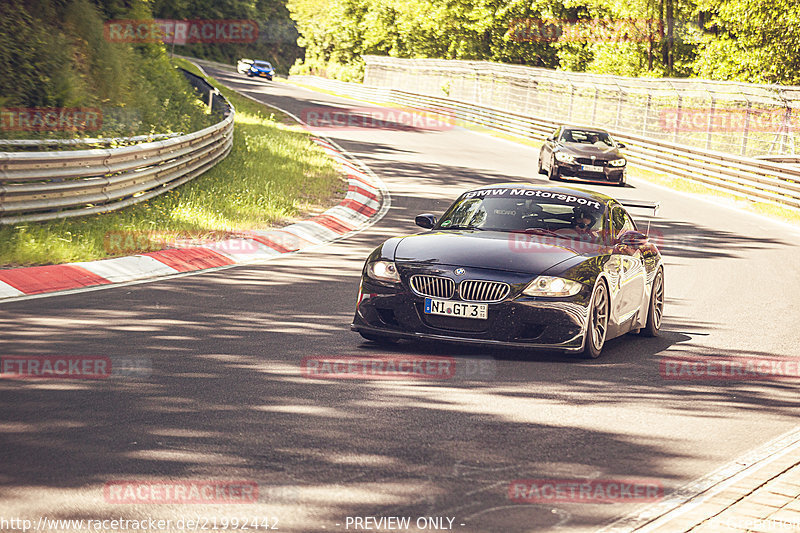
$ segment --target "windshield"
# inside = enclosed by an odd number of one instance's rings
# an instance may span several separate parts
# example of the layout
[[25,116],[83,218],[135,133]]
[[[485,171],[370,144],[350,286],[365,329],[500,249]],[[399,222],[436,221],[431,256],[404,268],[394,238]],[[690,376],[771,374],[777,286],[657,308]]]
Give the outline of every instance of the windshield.
[[442,230],[470,229],[495,231],[545,233],[568,237],[574,237],[577,233],[598,236],[602,229],[604,205],[596,200],[555,192],[530,189],[518,189],[511,188],[472,191],[463,195],[445,213],[435,229]]
[[272,67],[270,63],[261,61],[257,61],[254,63],[256,67],[271,69]]
[[583,144],[592,145],[602,147],[613,147],[615,146],[609,135],[605,132],[589,130],[570,129],[562,131],[561,141],[566,143]]

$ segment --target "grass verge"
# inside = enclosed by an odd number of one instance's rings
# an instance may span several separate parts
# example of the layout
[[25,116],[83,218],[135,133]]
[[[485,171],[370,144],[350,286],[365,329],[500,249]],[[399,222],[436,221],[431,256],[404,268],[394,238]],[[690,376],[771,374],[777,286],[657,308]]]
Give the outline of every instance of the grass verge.
[[[310,140],[311,135],[296,126],[286,123],[287,118],[231,91],[209,78],[233,104],[236,110],[233,148],[226,158],[200,177],[176,189],[143,203],[111,213],[53,221],[0,226],[0,268],[93,260],[157,249],[165,242],[182,242],[189,236],[196,238],[220,238],[243,231],[276,227],[323,210],[344,196],[343,180],[334,162]],[[109,236],[117,236],[116,243],[120,234],[132,237],[122,240],[124,246],[109,246]],[[200,74],[189,62],[176,59],[178,65]]]
[[635,166],[635,172],[634,177],[675,190],[704,196],[740,209],[746,210],[784,222],[800,226],[800,210],[770,202],[750,199],[732,192],[708,186],[702,183]]

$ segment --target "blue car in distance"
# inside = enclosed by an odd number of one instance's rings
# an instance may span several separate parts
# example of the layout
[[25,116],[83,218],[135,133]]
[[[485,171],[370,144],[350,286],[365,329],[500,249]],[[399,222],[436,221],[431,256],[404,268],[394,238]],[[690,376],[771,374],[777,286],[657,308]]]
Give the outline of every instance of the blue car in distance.
[[248,77],[263,77],[270,81],[273,79],[274,69],[270,63],[266,61],[254,60],[247,72]]

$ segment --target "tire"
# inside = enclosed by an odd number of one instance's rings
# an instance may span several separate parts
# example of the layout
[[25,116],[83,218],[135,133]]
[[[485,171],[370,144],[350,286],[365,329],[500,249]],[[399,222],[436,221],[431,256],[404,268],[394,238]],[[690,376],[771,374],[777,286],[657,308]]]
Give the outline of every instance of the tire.
[[609,315],[609,293],[606,285],[603,280],[599,280],[594,289],[590,300],[589,321],[584,342],[584,349],[580,356],[586,359],[595,359],[600,356],[606,339]]
[[554,181],[558,181],[560,178],[558,169],[553,157],[553,160],[551,160],[551,164],[548,173],[548,179]]
[[548,174],[548,172],[543,169],[542,162],[542,156],[541,152],[539,157],[538,164],[538,173],[544,175]]
[[619,187],[624,187],[626,186],[626,182],[624,174],[620,179],[620,180],[616,185]]
[[663,317],[664,297],[664,279],[663,270],[659,269],[654,280],[648,310],[648,315],[646,325],[640,332],[641,335],[649,337],[657,337],[660,333],[660,329]]
[[360,331],[358,333],[365,339],[380,345],[392,345],[397,343],[397,339],[369,333],[365,333]]

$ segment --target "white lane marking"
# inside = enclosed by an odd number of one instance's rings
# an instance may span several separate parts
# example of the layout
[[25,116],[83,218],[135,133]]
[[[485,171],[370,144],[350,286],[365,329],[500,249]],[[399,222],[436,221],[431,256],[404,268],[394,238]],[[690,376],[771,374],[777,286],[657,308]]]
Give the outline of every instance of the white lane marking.
[[4,298],[15,297],[24,295],[23,292],[4,282],[0,281],[0,298]]
[[278,251],[259,242],[252,239],[227,239],[211,243],[207,243],[200,246],[230,258],[238,263],[259,258],[269,257],[280,254]]
[[137,256],[122,257],[96,261],[72,263],[70,265],[79,266],[113,283],[141,279],[146,277],[161,276],[178,273],[178,271],[150,256],[136,255]]
[[367,221],[369,217],[361,213],[359,213],[347,207],[338,206],[335,208],[330,209],[323,214],[332,217],[348,226],[356,227]]
[[378,201],[372,199],[358,192],[351,191],[347,193],[345,198],[353,200],[360,204],[366,206],[375,210],[379,209],[380,205]]
[[339,236],[339,234],[328,228],[319,224],[309,221],[304,221],[293,224],[282,229],[282,231],[296,235],[305,240],[316,244],[329,241]]
[[800,425],[792,430],[750,451],[712,472],[676,490],[667,498],[658,503],[638,509],[603,528],[597,533],[612,533],[638,531],[645,532],[650,531],[704,503],[704,499],[712,496],[734,484],[768,462],[800,448]]

